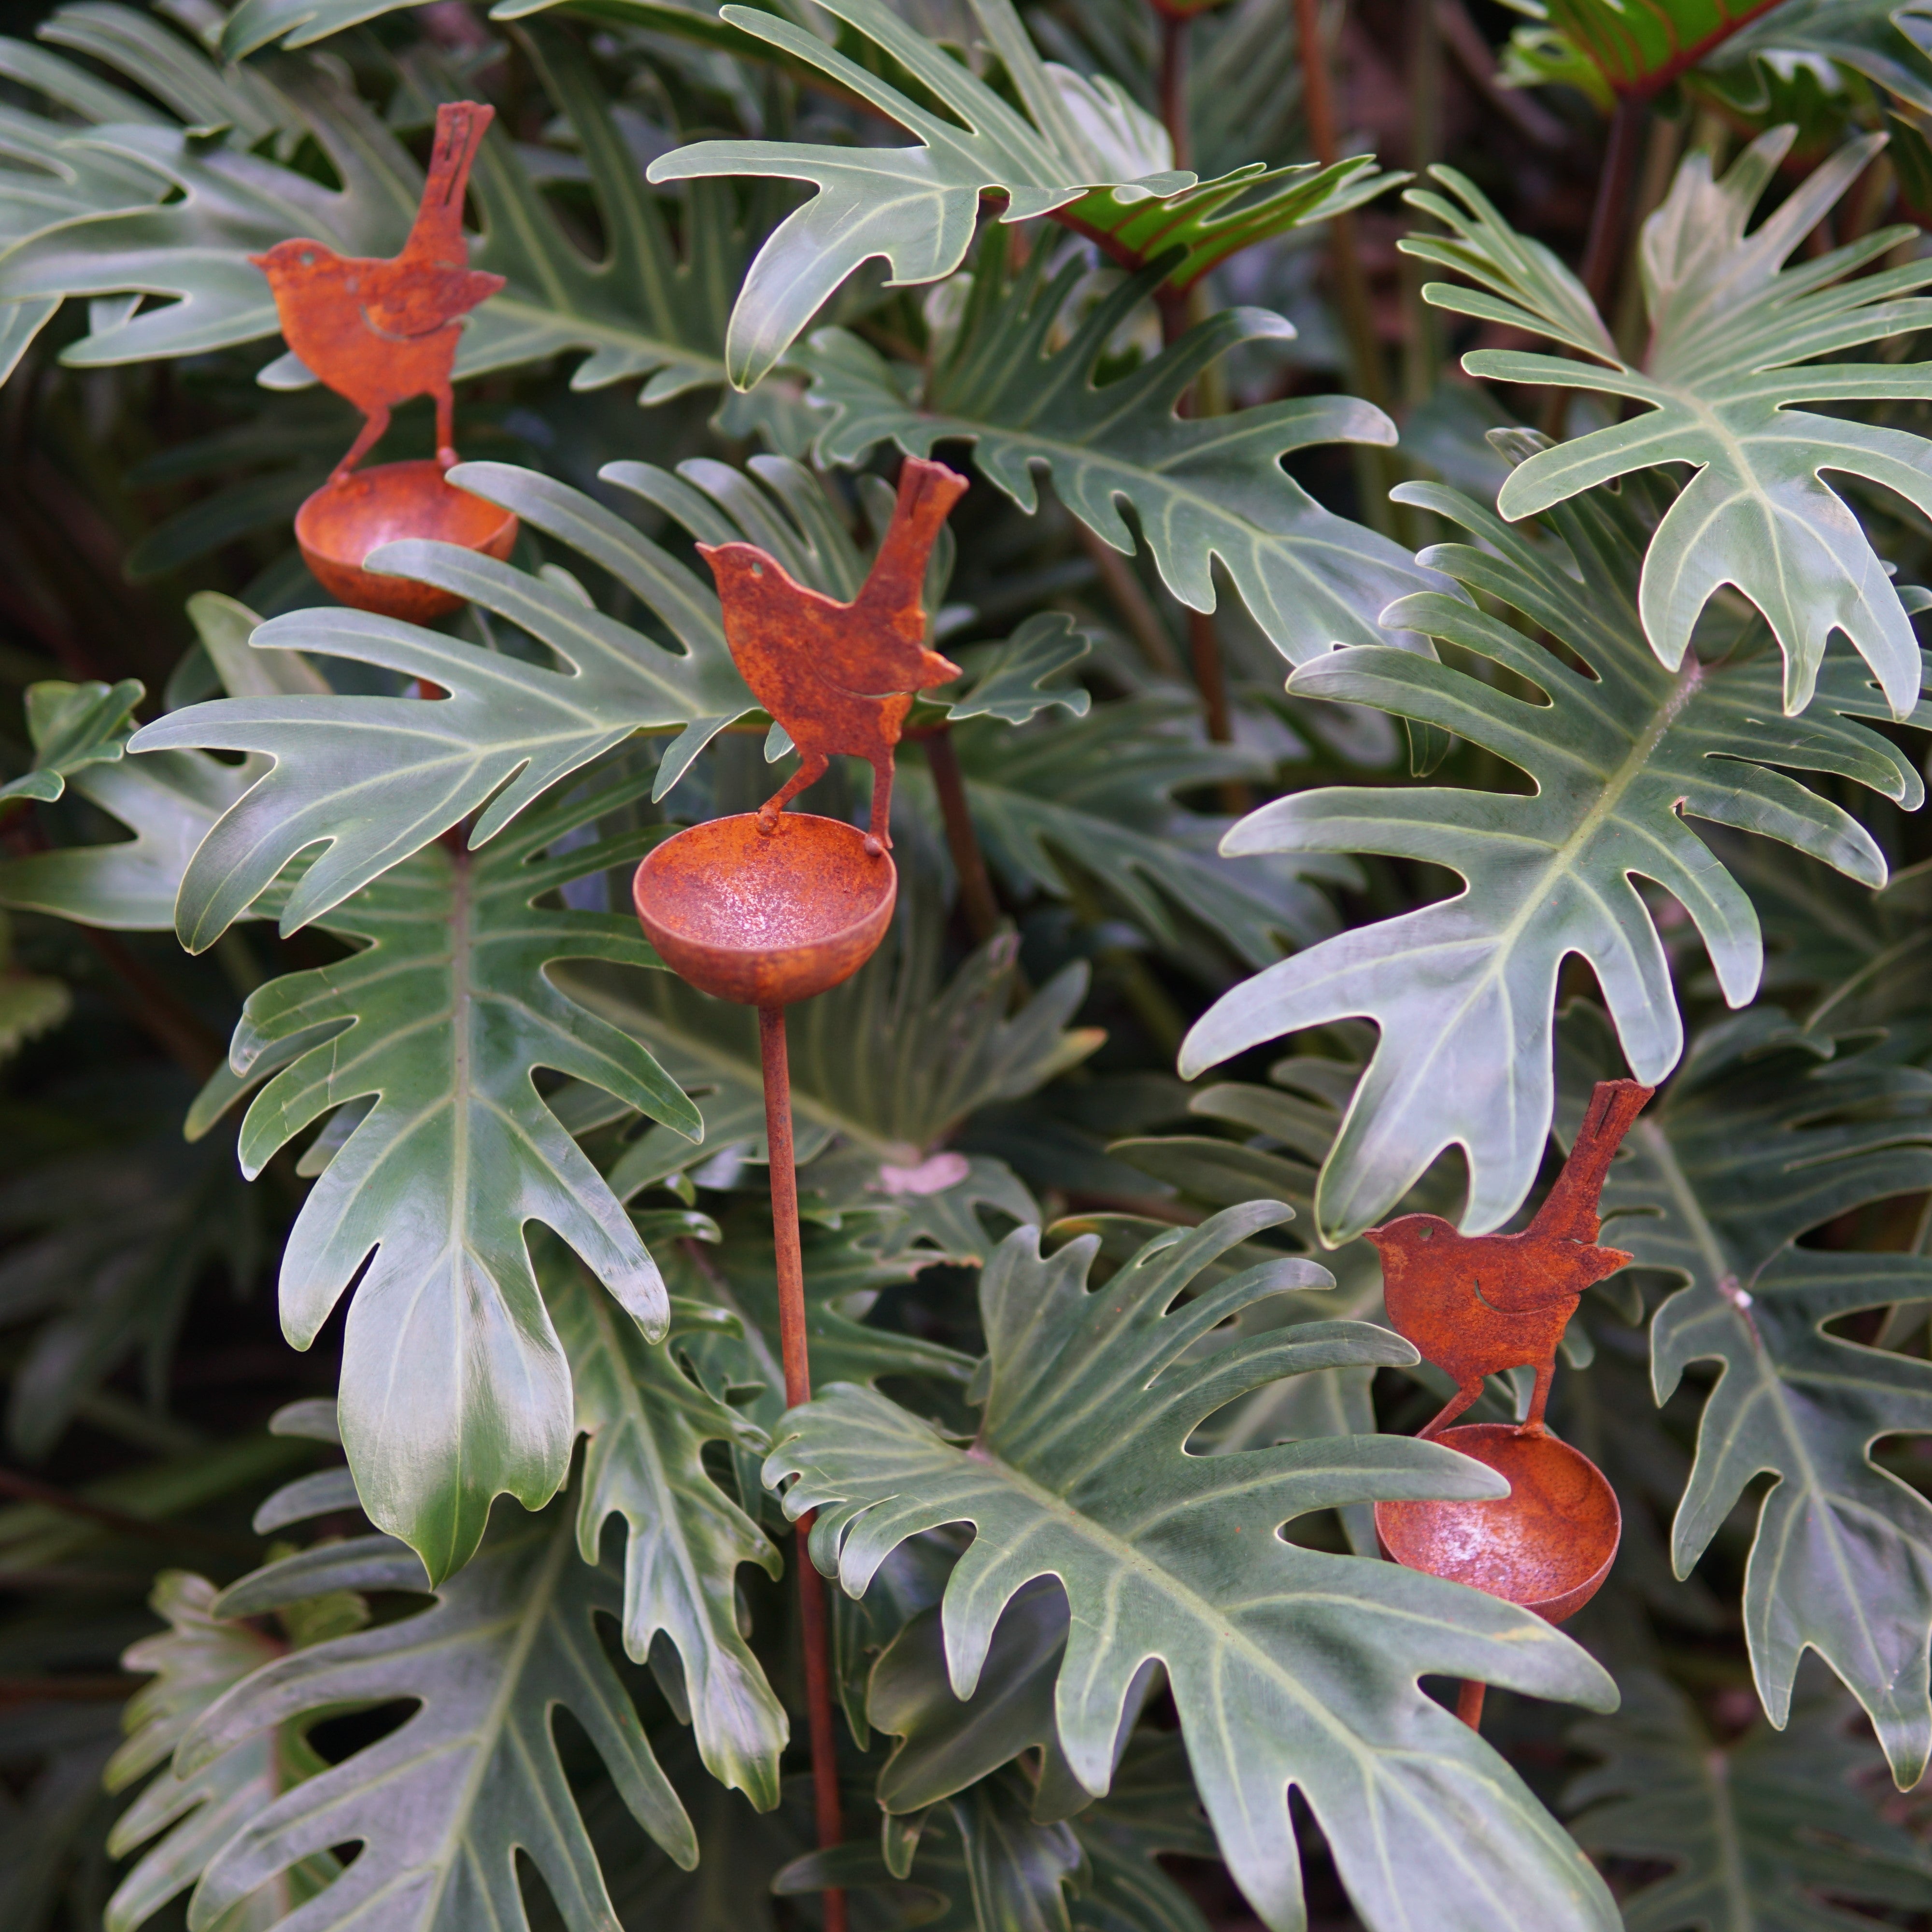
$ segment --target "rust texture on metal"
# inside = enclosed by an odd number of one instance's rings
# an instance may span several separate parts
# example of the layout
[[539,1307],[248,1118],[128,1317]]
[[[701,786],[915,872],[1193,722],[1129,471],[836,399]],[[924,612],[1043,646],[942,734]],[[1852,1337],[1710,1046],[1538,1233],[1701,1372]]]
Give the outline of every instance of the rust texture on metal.
[[1366,1234],[1381,1255],[1389,1322],[1430,1360],[1452,1376],[1457,1392],[1420,1434],[1434,1437],[1480,1396],[1485,1377],[1517,1366],[1534,1365],[1537,1377],[1526,1432],[1541,1433],[1557,1345],[1583,1291],[1630,1263],[1626,1252],[1597,1246],[1600,1191],[1618,1144],[1654,1090],[1632,1080],[1598,1082],[1570,1154],[1549,1196],[1526,1229],[1516,1234],[1466,1236],[1440,1216],[1406,1215]]
[[902,464],[894,511],[864,586],[847,604],[797,584],[767,553],[747,542],[698,546],[717,580],[728,646],[758,700],[790,735],[800,756],[798,770],[757,814],[768,834],[790,801],[823,775],[834,754],[862,757],[873,766],[874,785],[868,844],[888,850],[894,752],[916,692],[946,683],[960,674],[958,667],[926,647],[922,588],[929,554],[952,505],[968,488],[965,480],[940,464],[909,458]]
[[[387,260],[344,257],[314,239],[293,238],[250,260],[268,278],[287,346],[320,380],[364,412],[364,427],[326,484],[300,506],[295,529],[304,562],[322,586],[344,604],[412,621],[424,622],[458,609],[464,599],[443,590],[362,569],[363,559],[382,544],[405,536],[438,540],[505,559],[518,532],[514,514],[448,484],[443,472],[455,463],[452,374],[464,315],[505,286],[502,277],[470,269],[462,220],[466,183],[478,145],[494,112],[488,104],[460,101],[440,106],[428,178],[414,224],[400,254]],[[393,407],[420,394],[434,399],[438,447],[434,460],[356,467],[387,429]]]
[[345,604],[416,622],[427,622],[460,608],[460,596],[428,584],[365,571],[362,560],[385,543],[409,536],[444,542],[503,560],[514,544],[519,525],[514,514],[448,483],[439,463],[418,460],[350,473],[308,496],[297,513],[294,530],[304,562],[322,586]]
[[787,813],[767,834],[758,814],[748,813],[695,825],[656,847],[634,874],[633,901],[644,931],[669,967],[703,992],[741,1004],[778,1007],[809,998],[849,978],[876,950],[890,921],[897,890],[894,863],[853,826],[810,814]]
[[[1601,1191],[1618,1145],[1654,1090],[1632,1080],[1598,1082],[1564,1169],[1528,1228],[1517,1234],[1467,1237],[1436,1216],[1408,1215],[1367,1233],[1381,1255],[1389,1322],[1456,1383],[1456,1394],[1420,1432],[1486,1466],[1509,1482],[1508,1496],[1486,1501],[1379,1502],[1374,1516],[1382,1548],[1404,1566],[1466,1584],[1560,1623],[1588,1603],[1607,1576],[1621,1540],[1621,1512],[1612,1486],[1589,1459],[1549,1433],[1544,1418],[1558,1344],[1584,1290],[1630,1262],[1628,1252],[1598,1245]],[[1534,1392],[1523,1424],[1447,1426],[1480,1396],[1486,1376],[1525,1365],[1535,1368]],[[1457,1714],[1474,1728],[1480,1724],[1484,1687],[1472,1681],[1461,1686]]]
[[1383,1502],[1376,1506],[1377,1532],[1390,1555],[1403,1565],[1458,1581],[1535,1612],[1554,1624],[1568,1618],[1594,1594],[1606,1576],[1620,1539],[1621,1514],[1613,1490],[1589,1458],[1546,1432],[1534,1436],[1506,1424],[1460,1426],[1436,1439],[1495,1470],[1511,1484],[1509,1497],[1489,1502]]
[[415,222],[400,254],[387,260],[344,257],[315,240],[295,238],[250,259],[268,278],[287,346],[318,379],[364,412],[364,428],[335,470],[334,481],[352,470],[386,430],[394,406],[422,394],[436,400],[439,462],[446,468],[454,462],[451,376],[463,316],[505,286],[503,278],[470,269],[462,220],[465,190],[476,150],[494,110],[486,104],[459,101],[439,106],[431,165]]
[[[811,1388],[784,1011],[782,1005],[760,1005],[758,1015],[783,1374],[788,1408],[810,1400]],[[837,1846],[843,1837],[830,1660],[830,1631],[824,1582],[806,1553],[814,1516],[808,1510],[797,1520],[794,1566],[802,1650],[817,1834],[822,1850]],[[847,1920],[844,1895],[834,1890],[822,1895],[826,1932],[844,1932]]]

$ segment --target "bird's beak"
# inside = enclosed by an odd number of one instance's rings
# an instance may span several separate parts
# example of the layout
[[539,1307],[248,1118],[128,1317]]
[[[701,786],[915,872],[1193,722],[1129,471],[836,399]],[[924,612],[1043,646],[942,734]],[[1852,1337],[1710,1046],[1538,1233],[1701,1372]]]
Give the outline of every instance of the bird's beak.
[[266,254],[256,255],[252,254],[246,258],[250,264],[266,272],[269,259]]

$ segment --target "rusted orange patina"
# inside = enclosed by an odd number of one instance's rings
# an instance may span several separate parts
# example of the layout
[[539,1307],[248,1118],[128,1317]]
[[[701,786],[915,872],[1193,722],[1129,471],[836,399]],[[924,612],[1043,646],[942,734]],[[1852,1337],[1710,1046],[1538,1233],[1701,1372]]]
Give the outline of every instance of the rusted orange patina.
[[833,754],[865,758],[874,772],[868,849],[890,848],[890,814],[894,752],[916,692],[945,683],[960,674],[958,667],[924,646],[927,621],[921,593],[929,554],[951,507],[968,487],[965,480],[940,464],[910,458],[902,464],[895,510],[864,586],[849,604],[798,585],[766,552],[746,542],[698,546],[718,581],[728,646],[754,695],[791,737],[801,759],[798,770],[756,815],[768,834],[790,801],[824,774]]
[[1428,1360],[1451,1374],[1457,1393],[1420,1434],[1432,1437],[1478,1397],[1486,1375],[1534,1364],[1537,1378],[1526,1430],[1540,1433],[1558,1343],[1584,1289],[1629,1264],[1627,1252],[1596,1246],[1600,1191],[1618,1145],[1654,1090],[1628,1080],[1598,1082],[1568,1162],[1528,1228],[1517,1234],[1466,1237],[1441,1216],[1409,1214],[1366,1233],[1381,1255],[1389,1322]]
[[[1390,1323],[1456,1382],[1456,1394],[1421,1432],[1503,1474],[1511,1486],[1507,1497],[1486,1501],[1379,1502],[1376,1525],[1384,1550],[1404,1566],[1465,1583],[1559,1623],[1587,1604],[1607,1576],[1621,1540],[1621,1512],[1612,1486],[1586,1456],[1548,1433],[1544,1416],[1558,1342],[1584,1290],[1630,1262],[1624,1251],[1598,1246],[1601,1191],[1617,1148],[1654,1090],[1628,1080],[1598,1083],[1565,1166],[1528,1228],[1515,1235],[1466,1237],[1439,1216],[1412,1214],[1367,1232],[1382,1256]],[[1479,1396],[1486,1375],[1534,1364],[1537,1378],[1523,1424],[1446,1426]],[[1472,1727],[1480,1724],[1485,1687],[1473,1681],[1462,1686],[1457,1712]]]
[[362,568],[362,560],[386,543],[410,537],[438,540],[501,559],[508,558],[518,534],[518,520],[512,512],[448,483],[437,462],[418,460],[352,472],[309,496],[298,511],[294,529],[304,562],[323,586],[344,604],[424,623],[458,608],[464,600],[456,594],[405,578],[376,574]]
[[[364,412],[364,427],[325,486],[307,500],[297,514],[297,538],[310,568],[333,595],[352,606],[422,622],[456,608],[463,600],[446,592],[362,571],[363,558],[382,544],[403,536],[431,538],[505,557],[518,532],[514,515],[450,485],[442,473],[454,463],[452,373],[464,315],[504,286],[503,278],[470,269],[462,220],[466,188],[478,146],[494,112],[488,104],[460,101],[440,106],[429,175],[415,222],[400,254],[388,260],[343,257],[320,242],[298,237],[250,259],[268,277],[287,344],[319,380]],[[387,429],[393,407],[419,394],[434,398],[438,449],[434,461],[396,464],[358,472],[355,467]]]
[[792,1004],[840,983],[859,969],[876,949],[890,922],[896,898],[897,873],[889,856],[867,850],[866,837],[851,825],[812,814],[788,812],[768,834],[756,814],[746,813],[694,826],[657,846],[638,868],[632,890],[636,911],[646,936],[672,969],[700,990],[728,1000],[769,1008]]
[[1587,1456],[1546,1432],[1533,1435],[1505,1424],[1457,1426],[1436,1438],[1503,1474],[1511,1485],[1509,1496],[1491,1501],[1382,1502],[1376,1506],[1376,1523],[1383,1545],[1399,1564],[1460,1582],[1524,1606],[1556,1624],[1568,1618],[1592,1597],[1607,1576],[1620,1540],[1621,1512],[1610,1484]]

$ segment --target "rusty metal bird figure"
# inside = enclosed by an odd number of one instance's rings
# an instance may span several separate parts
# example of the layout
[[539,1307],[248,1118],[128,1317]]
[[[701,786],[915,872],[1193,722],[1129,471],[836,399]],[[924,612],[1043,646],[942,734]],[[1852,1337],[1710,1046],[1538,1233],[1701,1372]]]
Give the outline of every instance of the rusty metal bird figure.
[[1597,1245],[1600,1192],[1618,1145],[1654,1090],[1628,1079],[1598,1083],[1571,1152],[1551,1192],[1526,1229],[1514,1234],[1467,1237],[1438,1216],[1412,1214],[1366,1232],[1381,1255],[1389,1322],[1426,1358],[1455,1378],[1456,1393],[1419,1436],[1434,1437],[1479,1397],[1486,1375],[1533,1364],[1537,1380],[1523,1434],[1541,1435],[1558,1343],[1584,1289],[1630,1264],[1628,1252]]
[[460,332],[460,318],[506,286],[502,277],[470,269],[462,223],[465,191],[476,151],[494,111],[489,105],[460,101],[439,106],[431,164],[416,218],[400,254],[391,259],[346,258],[313,239],[290,239],[250,260],[268,276],[287,345],[320,381],[364,411],[365,425],[330,478],[334,483],[350,472],[386,430],[393,406],[420,394],[435,398],[439,464],[446,470],[458,460],[453,442],[452,371]]
[[915,693],[960,676],[959,667],[924,646],[926,621],[921,596],[928,556],[950,508],[968,485],[944,464],[909,458],[902,464],[894,512],[864,585],[847,604],[796,584],[767,553],[747,542],[698,546],[718,582],[727,644],[754,695],[791,737],[800,755],[798,770],[758,812],[760,830],[771,833],[784,807],[824,773],[833,754],[865,758],[875,774],[867,851],[888,849],[893,754]]

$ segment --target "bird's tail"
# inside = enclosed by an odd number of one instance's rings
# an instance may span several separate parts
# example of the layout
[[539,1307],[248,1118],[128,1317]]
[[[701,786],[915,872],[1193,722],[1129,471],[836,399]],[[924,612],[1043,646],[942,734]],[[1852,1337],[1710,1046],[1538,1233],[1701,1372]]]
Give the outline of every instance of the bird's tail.
[[1531,1226],[1531,1233],[1593,1243],[1601,1225],[1598,1201],[1617,1147],[1654,1090],[1632,1079],[1598,1082],[1567,1162]]
[[463,266],[467,263],[467,250],[462,230],[464,202],[470,172],[484,132],[494,117],[494,108],[486,104],[460,101],[442,104],[437,110],[434,144],[425,189],[414,224],[403,250],[405,256],[424,256],[442,266]]
[[909,457],[903,461],[892,515],[858,602],[875,608],[888,617],[900,611],[919,609],[929,554],[951,508],[968,488],[967,480],[941,464]]

